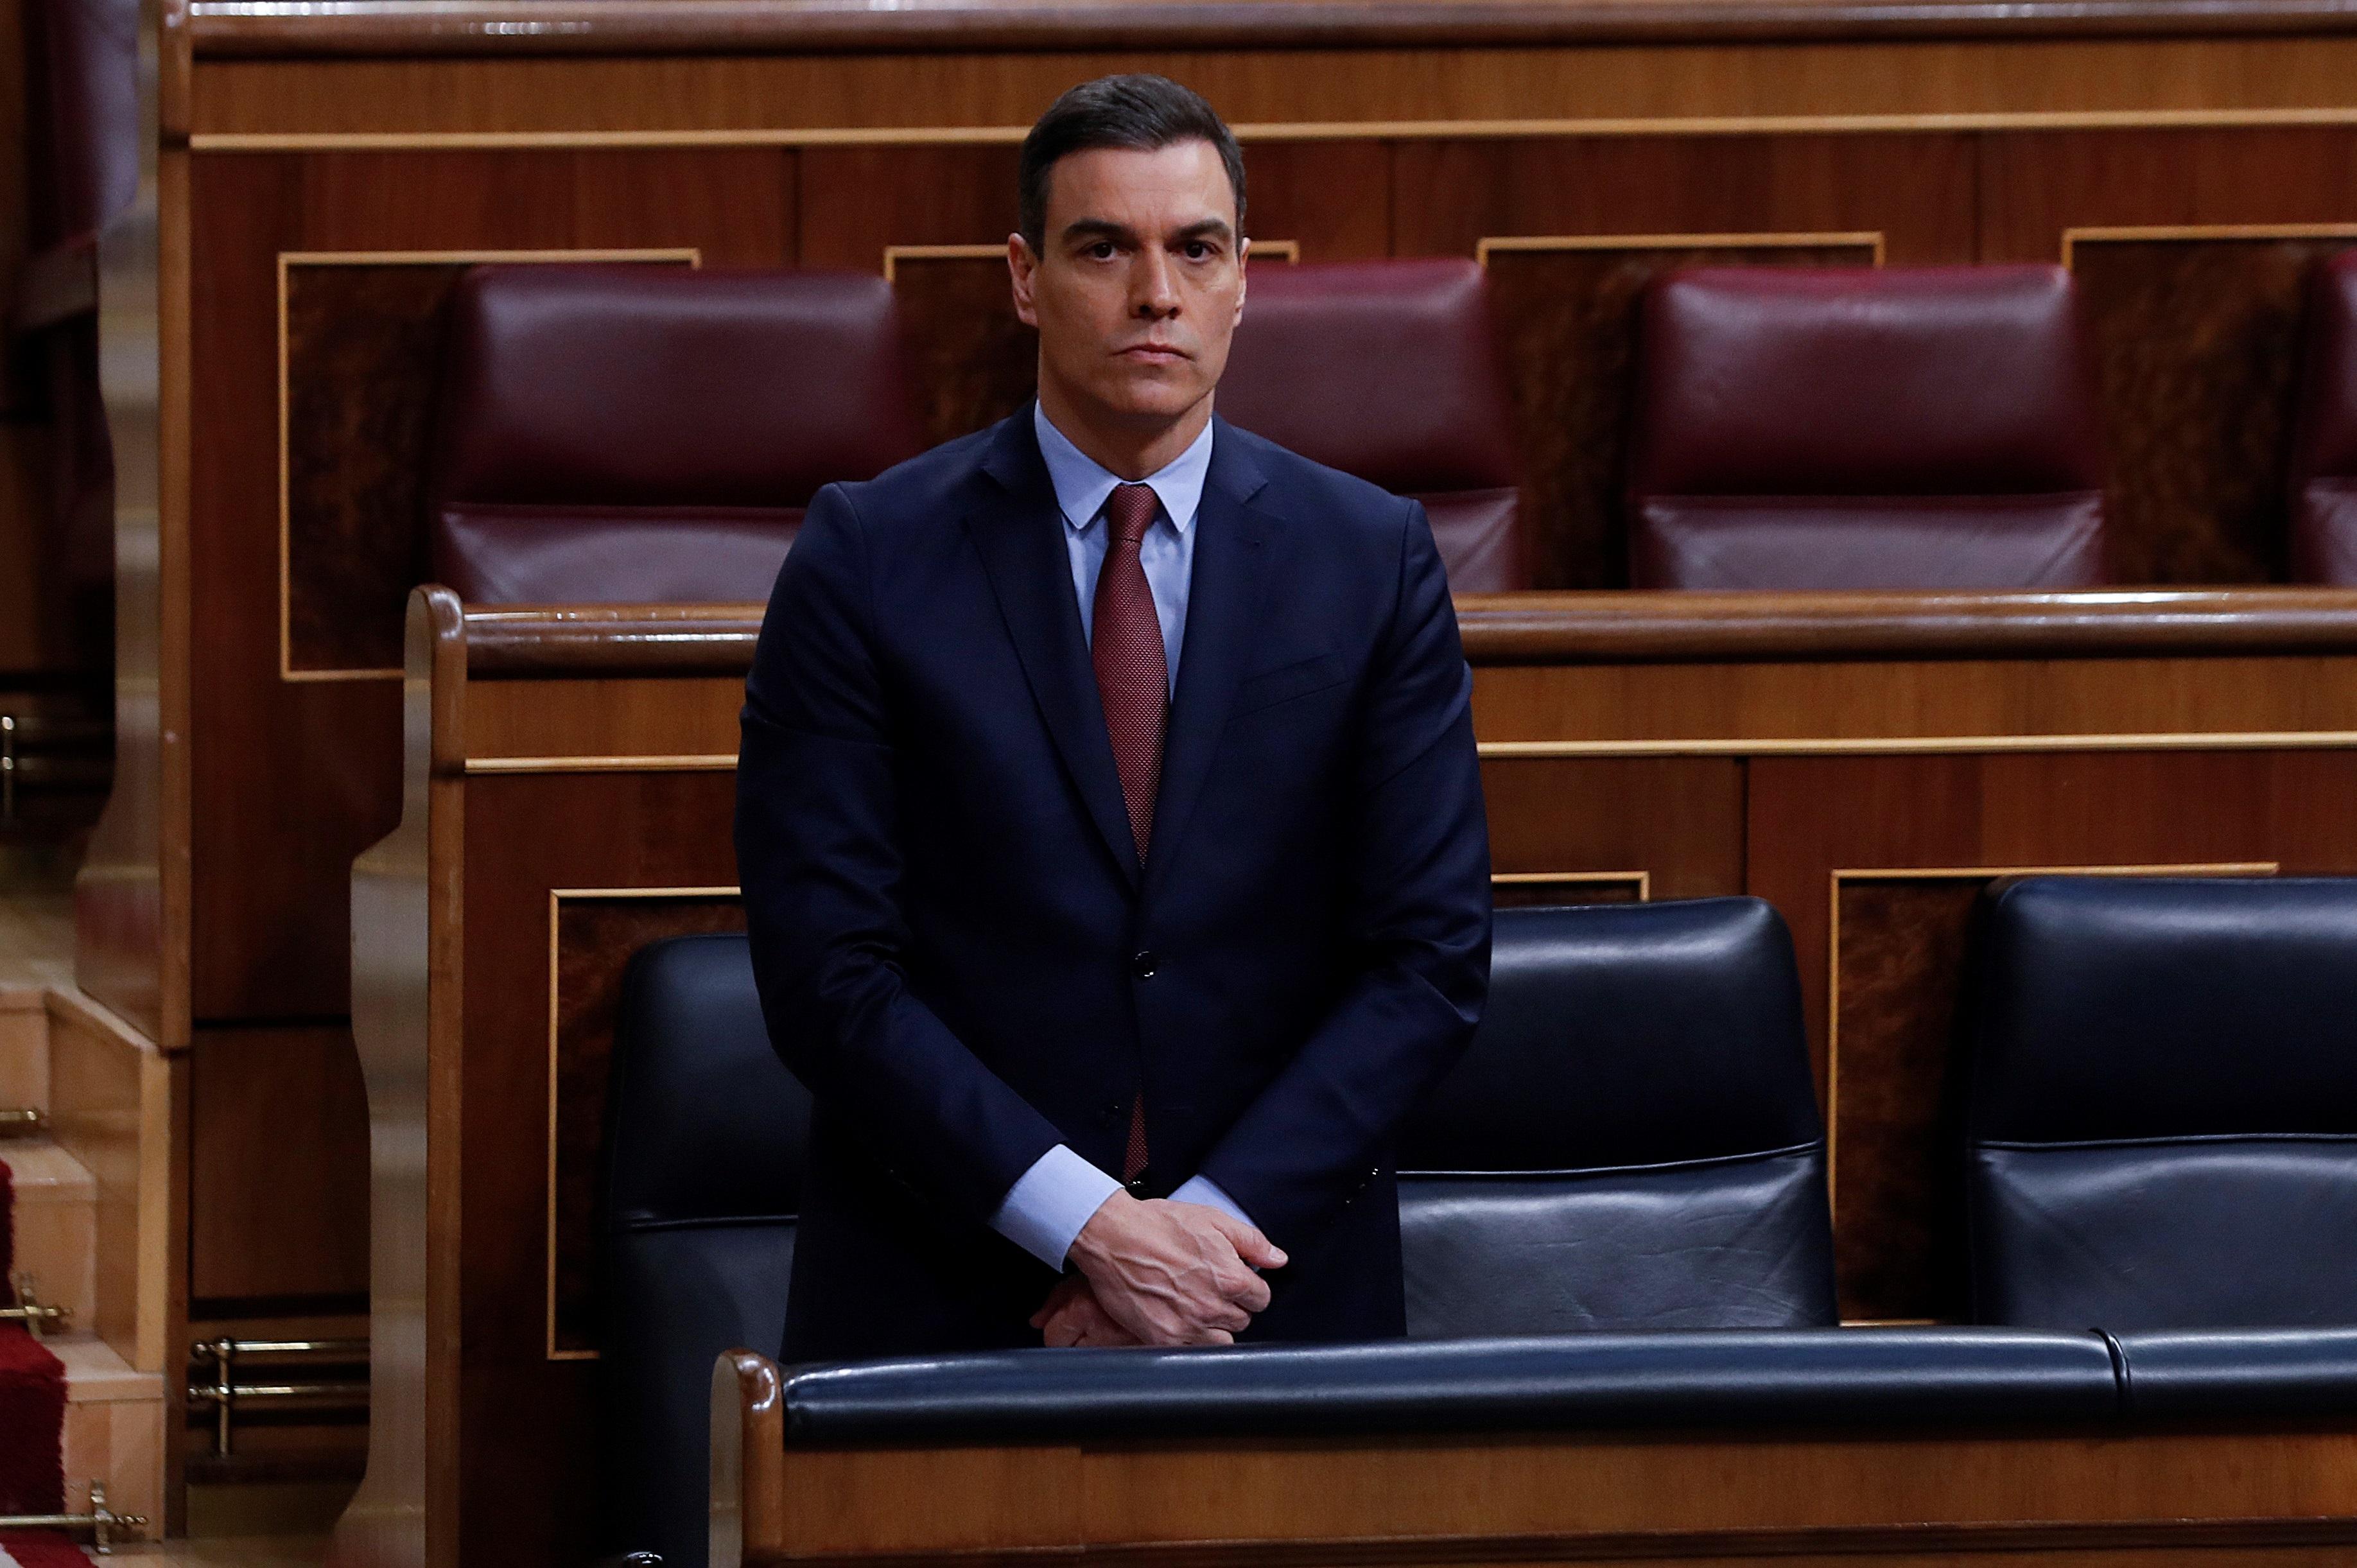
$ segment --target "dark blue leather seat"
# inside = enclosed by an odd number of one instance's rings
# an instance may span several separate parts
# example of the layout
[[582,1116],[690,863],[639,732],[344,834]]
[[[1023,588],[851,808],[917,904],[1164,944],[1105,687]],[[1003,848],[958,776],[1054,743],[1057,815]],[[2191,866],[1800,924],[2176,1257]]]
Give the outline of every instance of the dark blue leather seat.
[[810,1115],[810,1097],[773,1051],[762,1019],[744,938],[720,935],[673,939],[641,950],[624,974],[610,1090],[602,1349],[606,1533],[611,1551],[655,1551],[673,1564],[705,1562],[709,1380],[715,1357],[739,1346],[774,1354],[781,1340]]
[[1399,1185],[1409,1334],[1417,1338],[1607,1329],[1776,1328],[1834,1324],[1835,1314],[1824,1134],[1813,1095],[1791,940],[1779,915],[1758,898],[1720,898],[1651,905],[1507,909],[1497,914],[1491,986],[1484,1019],[1467,1054],[1402,1136]]
[[2341,1325],[2357,1320],[2350,1286],[2357,1252],[2357,880],[2036,878],[1998,890],[1984,908],[1966,1000],[1972,1083],[1967,1117],[1967,1199],[1975,1314],[1983,1322],[2055,1328],[2100,1327],[2124,1338],[2157,1330]]
[[872,1361],[794,1369],[785,1384],[789,1444],[1082,1442],[1147,1438],[1662,1429],[1732,1429],[2107,1423],[2117,1416],[2115,1365],[2101,1336],[1972,1328],[1829,1329],[1614,1334],[1352,1346],[1247,1346],[1211,1350],[1024,1350]]

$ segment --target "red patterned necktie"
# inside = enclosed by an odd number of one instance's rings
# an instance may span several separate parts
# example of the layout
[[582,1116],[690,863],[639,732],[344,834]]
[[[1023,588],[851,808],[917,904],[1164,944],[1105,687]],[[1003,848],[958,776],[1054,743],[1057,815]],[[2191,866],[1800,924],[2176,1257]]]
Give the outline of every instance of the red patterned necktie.
[[[1159,619],[1141,561],[1142,540],[1158,512],[1156,492],[1145,484],[1123,484],[1114,489],[1104,508],[1109,538],[1093,599],[1091,655],[1140,865],[1147,859],[1161,763],[1168,698],[1168,665]],[[1123,1176],[1133,1180],[1148,1163],[1141,1099],[1134,1102]]]

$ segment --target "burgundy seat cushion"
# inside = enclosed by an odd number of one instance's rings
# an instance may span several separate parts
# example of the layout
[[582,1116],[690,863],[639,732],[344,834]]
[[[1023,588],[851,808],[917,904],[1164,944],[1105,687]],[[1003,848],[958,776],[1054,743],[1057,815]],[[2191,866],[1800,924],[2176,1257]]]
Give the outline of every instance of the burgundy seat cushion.
[[1631,486],[1632,582],[1641,588],[2066,587],[2103,582],[2102,456],[2069,274],[2054,266],[1923,269],[1706,269],[1663,275],[1645,295]]
[[809,499],[827,482],[868,478],[920,447],[904,386],[891,288],[877,276],[823,273],[737,273],[564,264],[478,268],[456,294],[430,507],[434,574],[470,603],[752,601],[765,599]]
[[1481,269],[1470,261],[1441,259],[1254,267],[1217,404],[1222,416],[1295,452],[1426,503],[1452,587],[1458,592],[1509,591],[1531,586],[1532,552],[1520,500],[1520,481]]
[[2357,585],[2357,251],[2344,252],[2319,269],[2311,280],[2305,371],[2293,445],[2291,513],[2291,572],[2295,581]]

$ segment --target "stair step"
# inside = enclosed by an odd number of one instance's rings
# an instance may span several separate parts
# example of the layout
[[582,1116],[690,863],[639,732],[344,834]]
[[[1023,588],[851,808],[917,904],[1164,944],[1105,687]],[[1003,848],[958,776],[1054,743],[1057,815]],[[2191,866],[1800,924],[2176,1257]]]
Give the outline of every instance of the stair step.
[[136,1371],[95,1335],[72,1335],[49,1338],[48,1346],[65,1366],[68,1401],[63,1434],[63,1457],[68,1498],[83,1497],[91,1479],[104,1482],[111,1509],[149,1519],[148,1538],[156,1535],[164,1491],[164,1386],[161,1373]]
[[32,1274],[38,1297],[44,1305],[65,1306],[73,1314],[68,1327],[79,1330],[91,1326],[96,1299],[97,1255],[96,1230],[97,1189],[90,1172],[63,1150],[42,1137],[0,1141],[0,1161],[7,1164],[14,1180],[15,1272]]
[[[0,984],[0,1110],[48,1109],[49,1094],[48,1035],[44,993],[37,987]],[[0,1139],[0,1159],[5,1159],[12,1140]]]

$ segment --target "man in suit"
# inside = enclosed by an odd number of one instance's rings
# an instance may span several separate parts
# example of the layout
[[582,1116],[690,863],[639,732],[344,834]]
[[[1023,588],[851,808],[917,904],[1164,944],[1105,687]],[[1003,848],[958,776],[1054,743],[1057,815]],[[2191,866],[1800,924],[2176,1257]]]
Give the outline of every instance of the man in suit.
[[799,1360],[1037,1344],[1221,1344],[1238,1338],[1358,1339],[1405,1331],[1392,1144],[1396,1125],[1469,1039],[1486,993],[1491,922],[1487,844],[1465,666],[1443,571],[1421,507],[1290,454],[1212,417],[1213,394],[1244,299],[1243,168],[1233,136],[1200,97],[1160,77],[1087,82],[1058,100],[1025,142],[1009,261],[1017,311],[1039,329],[1039,400],[1013,417],[865,482],[822,491],[777,582],[747,688],[736,836],[755,965],[772,1038],[817,1101],[784,1353]]

